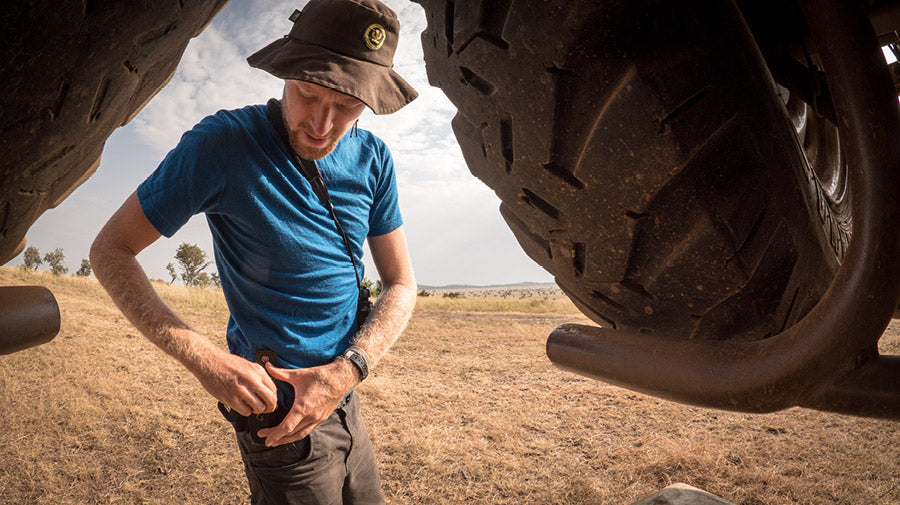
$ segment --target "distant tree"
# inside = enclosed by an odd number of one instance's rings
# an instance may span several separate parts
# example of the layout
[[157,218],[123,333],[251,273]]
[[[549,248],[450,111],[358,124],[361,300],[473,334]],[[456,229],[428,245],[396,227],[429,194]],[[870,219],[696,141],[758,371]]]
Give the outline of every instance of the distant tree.
[[383,285],[381,280],[380,279],[376,281],[374,286],[372,290],[371,289],[373,297],[378,297],[383,289]]
[[166,268],[168,272],[171,277],[169,284],[172,284],[178,277],[178,275],[173,264],[171,262],[167,264]]
[[427,297],[431,296],[431,293],[426,290],[423,289],[418,292],[417,296],[422,297]]
[[213,285],[217,287],[221,287],[221,280],[217,272],[213,272],[210,276],[211,281]]
[[29,247],[25,249],[23,259],[23,267],[27,270],[37,270],[42,263],[41,255],[40,254],[39,249],[33,246],[29,246]]
[[443,294],[443,298],[462,298],[465,296],[460,292],[447,292]]
[[211,276],[206,272],[200,272],[197,276],[194,282],[193,286],[207,287],[212,284]]
[[63,263],[65,258],[62,248],[57,248],[52,251],[44,255],[43,259],[50,267],[51,272],[55,275],[61,275],[67,273],[68,269]]
[[175,258],[179,265],[181,270],[181,278],[186,286],[195,286],[200,285],[200,275],[209,264],[206,260],[207,255],[200,247],[195,244],[182,243],[176,251]]
[[369,289],[371,296],[378,297],[382,289],[382,284],[381,280],[374,281],[374,282],[367,278],[363,278],[361,282],[362,286]]
[[87,259],[82,259],[81,265],[79,269],[75,275],[82,277],[87,277],[91,275],[92,271],[92,267],[90,261]]

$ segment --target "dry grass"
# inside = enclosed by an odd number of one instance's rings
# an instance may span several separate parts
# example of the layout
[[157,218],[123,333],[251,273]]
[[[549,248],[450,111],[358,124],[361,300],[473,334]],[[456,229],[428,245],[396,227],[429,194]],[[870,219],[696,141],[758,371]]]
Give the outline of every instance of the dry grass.
[[420,297],[417,302],[417,311],[452,313],[467,312],[493,312],[543,314],[578,314],[578,310],[569,299],[560,294],[556,297],[535,297],[513,298],[485,297],[448,298],[438,297]]
[[[390,504],[628,504],[673,482],[687,482],[742,505],[900,503],[900,462],[894,453],[900,439],[897,423],[833,415],[798,409],[764,416],[722,412],[677,405],[555,370],[544,355],[545,337],[558,323],[585,320],[568,305],[529,306],[530,301],[492,301],[425,299],[421,303],[406,334],[361,389],[366,418],[379,456],[387,499]],[[0,436],[0,504],[164,503],[169,504],[245,503],[246,485],[229,427],[219,417],[212,401],[189,374],[136,333],[93,280],[22,273],[17,268],[0,268],[0,285],[43,284],[52,287],[64,314],[61,335],[47,345],[0,358],[0,422],[6,429]],[[221,342],[227,314],[219,292],[159,285],[162,295],[199,328]],[[893,327],[882,343],[896,352],[900,339]]]

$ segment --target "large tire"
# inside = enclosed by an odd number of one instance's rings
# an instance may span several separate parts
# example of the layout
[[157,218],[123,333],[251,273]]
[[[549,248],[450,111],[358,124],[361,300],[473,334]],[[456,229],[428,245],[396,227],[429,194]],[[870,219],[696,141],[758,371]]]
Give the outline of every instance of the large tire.
[[501,213],[528,255],[555,276],[557,283],[586,314],[601,325],[685,338],[758,340],[780,332],[806,314],[826,290],[841,257],[817,217],[816,183],[767,67],[737,9],[730,2],[656,1],[612,2],[418,0],[426,10],[429,28],[421,35],[430,83],[441,88],[459,110],[452,124],[470,170],[501,197]]
[[55,206],[93,173],[99,163],[104,143],[114,129],[128,122],[170,79],[190,38],[198,34],[228,0],[192,0],[141,2],[112,2],[31,0],[7,3],[0,14],[0,66],[4,91],[0,98],[0,264],[10,260],[24,247],[24,235],[33,222],[47,209]]

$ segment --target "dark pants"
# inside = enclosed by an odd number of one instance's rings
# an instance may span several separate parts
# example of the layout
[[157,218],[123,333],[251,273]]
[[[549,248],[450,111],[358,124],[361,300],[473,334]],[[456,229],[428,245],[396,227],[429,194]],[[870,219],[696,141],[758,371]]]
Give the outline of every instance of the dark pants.
[[374,451],[359,411],[359,399],[354,391],[345,404],[334,411],[331,416],[303,440],[272,448],[258,442],[246,431],[237,431],[237,439],[251,490],[251,503],[255,505],[384,504]]

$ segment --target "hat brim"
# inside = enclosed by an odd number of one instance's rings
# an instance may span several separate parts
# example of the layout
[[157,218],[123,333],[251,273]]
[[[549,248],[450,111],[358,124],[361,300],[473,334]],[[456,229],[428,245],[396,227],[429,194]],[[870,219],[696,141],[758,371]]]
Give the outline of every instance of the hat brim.
[[355,59],[334,52],[322,47],[285,37],[271,43],[247,58],[248,63],[253,67],[264,70],[279,78],[307,81],[327,87],[359,99],[376,114],[381,115],[395,112],[416,98],[418,94],[403,78],[389,67]]

